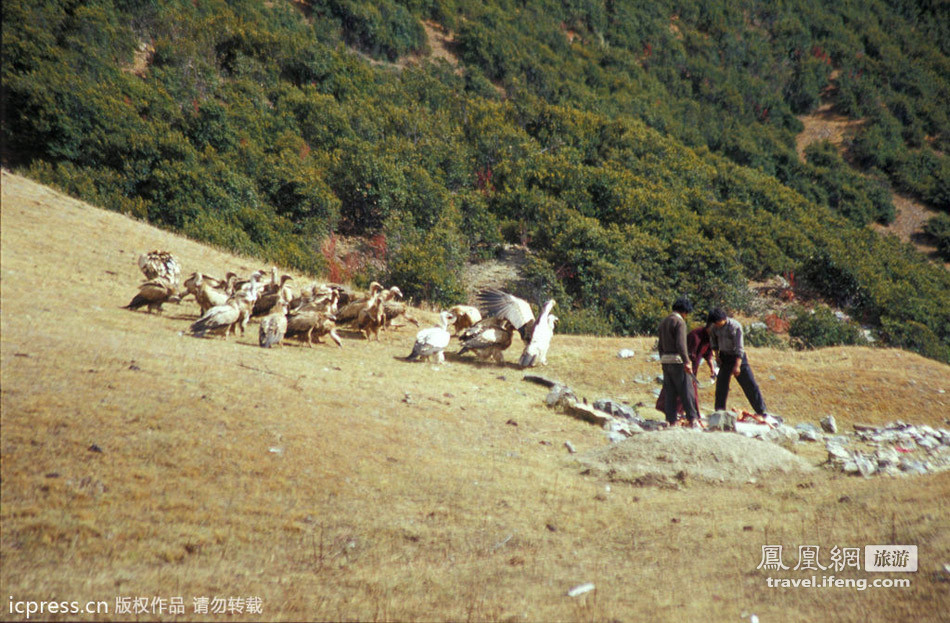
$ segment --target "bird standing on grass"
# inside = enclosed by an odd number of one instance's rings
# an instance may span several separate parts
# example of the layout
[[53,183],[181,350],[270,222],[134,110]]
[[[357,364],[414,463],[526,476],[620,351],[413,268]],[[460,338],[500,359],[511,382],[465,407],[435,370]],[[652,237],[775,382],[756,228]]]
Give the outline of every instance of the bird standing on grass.
[[529,303],[525,300],[498,289],[492,288],[487,288],[477,293],[476,297],[488,315],[506,319],[519,333],[525,343],[530,342],[530,337],[535,325],[535,317]]
[[224,336],[226,340],[235,324],[238,324],[241,318],[241,308],[236,300],[232,299],[225,304],[216,306],[211,308],[200,318],[191,325],[188,332],[195,337],[203,337],[209,332],[213,332],[224,329]]
[[519,362],[521,368],[533,367],[538,364],[547,365],[546,357],[558,318],[549,312],[556,303],[552,298],[545,305],[534,326],[530,341],[523,352]]
[[162,305],[166,302],[180,302],[180,297],[177,293],[177,289],[165,279],[161,277],[157,277],[140,285],[138,294],[123,308],[131,310],[136,310],[143,306],[148,306],[148,313],[155,311],[159,313],[163,312]]
[[296,337],[302,339],[305,335],[309,347],[312,348],[314,339],[320,344],[320,336],[327,335],[336,343],[338,347],[342,348],[342,341],[336,331],[335,316],[325,311],[303,309],[288,315],[285,337]]
[[288,303],[280,299],[272,308],[270,313],[261,320],[259,331],[259,343],[262,348],[271,348],[274,344],[281,345],[286,332],[288,323],[286,313],[287,315]]
[[485,360],[492,358],[498,363],[504,363],[503,352],[511,345],[513,334],[515,329],[511,322],[505,318],[499,317],[487,317],[461,333],[459,337],[462,348],[458,351],[459,355],[472,351],[479,359]]
[[435,355],[437,363],[444,363],[444,350],[449,344],[451,337],[447,326],[455,319],[453,314],[449,311],[441,311],[439,326],[420,330],[417,334],[413,349],[406,360],[413,361],[421,358],[431,361],[431,357]]
[[455,305],[448,310],[454,314],[455,320],[453,324],[454,332],[457,335],[463,331],[479,322],[483,318],[480,312],[475,306],[463,305]]
[[148,253],[140,255],[138,259],[138,266],[148,280],[153,280],[157,278],[163,278],[170,284],[177,288],[180,283],[181,267],[176,257],[167,251],[154,250]]

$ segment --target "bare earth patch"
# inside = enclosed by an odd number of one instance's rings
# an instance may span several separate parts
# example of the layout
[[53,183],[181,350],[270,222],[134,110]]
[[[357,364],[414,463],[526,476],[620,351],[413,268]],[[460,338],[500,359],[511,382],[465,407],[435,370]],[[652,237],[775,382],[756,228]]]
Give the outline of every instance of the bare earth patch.
[[602,475],[613,481],[637,484],[676,485],[692,479],[714,483],[746,483],[777,472],[784,474],[807,474],[815,469],[811,463],[775,444],[732,433],[709,433],[684,429],[673,429],[665,431],[635,435],[622,442],[591,451],[580,458],[580,462],[598,475]]
[[950,263],[944,262],[940,259],[932,237],[925,233],[923,228],[929,219],[939,214],[937,210],[932,209],[910,197],[894,193],[893,200],[896,212],[895,220],[886,226],[875,223],[871,226],[877,231],[883,234],[896,235],[902,241],[912,244],[921,252],[927,255],[932,261],[943,264],[945,268],[950,269]]
[[[870,225],[879,233],[896,235],[904,242],[910,243],[932,260],[941,263],[950,270],[950,263],[942,262],[937,255],[935,245],[923,229],[927,221],[940,213],[909,197],[894,193],[893,198],[896,214],[894,222],[886,226],[875,224]],[[847,158],[847,143],[866,121],[856,120],[835,112],[830,104],[822,104],[813,114],[797,117],[804,124],[804,130],[796,136],[796,149],[800,159],[804,160],[804,152],[807,146],[817,141],[828,141],[835,145],[843,156]]]
[[806,147],[814,142],[828,141],[835,145],[841,153],[845,153],[845,141],[853,137],[859,128],[864,124],[864,120],[856,120],[835,112],[830,104],[823,104],[811,114],[797,117],[804,125],[803,131],[796,136],[796,149],[800,159],[804,160],[804,152]]
[[501,251],[498,257],[478,263],[466,265],[462,278],[468,297],[468,304],[475,304],[475,295],[478,291],[488,287],[501,288],[509,287],[524,278],[523,268],[527,260],[527,250],[523,247],[512,245],[506,245]]
[[422,23],[427,35],[428,43],[431,50],[430,58],[442,59],[454,66],[458,67],[458,60],[456,56],[450,49],[454,42],[454,35],[450,32],[446,31],[440,24],[432,21],[423,21]]

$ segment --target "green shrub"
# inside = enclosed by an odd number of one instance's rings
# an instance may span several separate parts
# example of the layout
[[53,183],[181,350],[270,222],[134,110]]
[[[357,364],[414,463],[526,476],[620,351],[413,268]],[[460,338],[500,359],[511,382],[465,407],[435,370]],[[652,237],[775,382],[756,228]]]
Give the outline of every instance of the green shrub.
[[457,304],[464,299],[464,287],[461,280],[461,272],[464,259],[464,245],[457,227],[458,213],[450,209],[444,218],[424,234],[410,225],[411,219],[399,214],[394,215],[387,225],[387,237],[389,248],[386,282],[397,285],[406,297],[418,301],[429,301],[445,307]]
[[929,219],[924,227],[924,231],[933,237],[935,241],[939,255],[945,261],[950,262],[950,214],[942,213]]
[[868,343],[863,331],[860,326],[850,321],[838,317],[832,309],[822,304],[813,309],[797,308],[794,312],[794,319],[790,322],[789,335],[799,347],[808,349],[842,345],[863,345]]
[[887,344],[916,352],[926,357],[950,363],[950,346],[940,340],[936,334],[926,326],[920,323],[911,321],[898,321],[888,318],[883,318],[881,326],[881,333]]
[[383,57],[392,61],[412,51],[421,51],[427,48],[425,32],[421,24],[403,7],[389,0],[377,0],[372,3],[364,3],[347,0],[331,0],[329,3],[334,13],[342,22],[347,38],[351,43],[364,49],[374,56]]
[[783,349],[787,348],[788,344],[777,334],[772,331],[763,323],[755,322],[744,328],[743,337],[745,344],[756,347]]
[[565,309],[559,300],[558,306],[553,312],[559,319],[556,331],[560,333],[570,334],[600,336],[609,336],[615,334],[615,329],[608,319],[596,308],[569,308]]

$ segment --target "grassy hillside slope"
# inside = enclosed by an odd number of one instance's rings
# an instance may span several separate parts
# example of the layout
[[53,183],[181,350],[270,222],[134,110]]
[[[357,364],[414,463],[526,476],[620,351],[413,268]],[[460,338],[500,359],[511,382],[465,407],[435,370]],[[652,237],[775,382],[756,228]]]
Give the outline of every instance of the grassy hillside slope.
[[[605,446],[604,432],[544,407],[544,389],[522,381],[522,371],[451,358],[445,366],[406,363],[413,331],[387,332],[378,344],[345,338],[343,348],[290,345],[268,351],[256,346],[256,332],[228,342],[179,336],[198,311],[193,302],[167,306],[163,317],[121,310],[137,289],[136,254],[156,247],[176,252],[187,271],[256,270],[260,261],[232,256],[72,199],[5,171],[2,180],[2,418],[0,450],[0,585],[13,599],[105,600],[113,609],[117,596],[182,597],[190,620],[195,597],[261,597],[265,620],[736,620],[747,611],[767,620],[935,620],[950,598],[943,565],[950,559],[950,475],[868,480],[836,476],[825,470],[728,487],[689,482],[677,490],[638,487],[585,475],[562,443],[570,440],[580,453]],[[771,409],[797,423],[833,413],[842,425],[902,420],[941,426],[948,411],[948,366],[897,349],[840,348],[798,353],[753,349],[750,354]],[[920,545],[920,569],[907,589],[770,590],[759,565],[763,544],[782,544],[788,561],[799,545],[853,547],[890,542]],[[652,402],[651,386],[631,382],[659,371],[645,356],[653,340],[558,336],[544,374],[567,381],[580,395]],[[568,588],[591,581],[597,590],[577,598],[566,597]],[[824,458],[821,448],[800,446],[798,453],[816,465]],[[632,360],[615,356],[623,346],[638,351]],[[216,615],[215,620],[250,620],[249,615]]]
[[[138,0],[96,0],[81,6],[52,0],[3,2],[1,159],[3,166],[78,198],[216,246],[309,272],[324,272],[360,282],[398,281],[407,296],[446,306],[463,295],[466,266],[499,257],[507,243],[530,250],[529,278],[514,287],[528,300],[557,297],[563,333],[626,336],[651,333],[676,294],[688,294],[699,310],[715,306],[750,314],[748,283],[784,275],[873,330],[878,340],[948,363],[950,357],[950,272],[925,260],[912,246],[868,228],[894,221],[893,189],[941,211],[926,227],[940,249],[950,237],[950,124],[944,104],[950,97],[946,7],[876,1],[820,5],[802,0],[752,6],[735,0],[605,1],[360,0],[149,2]],[[795,151],[802,116],[824,105],[853,127],[843,153],[824,140]],[[360,241],[367,253],[335,256],[339,236]]]

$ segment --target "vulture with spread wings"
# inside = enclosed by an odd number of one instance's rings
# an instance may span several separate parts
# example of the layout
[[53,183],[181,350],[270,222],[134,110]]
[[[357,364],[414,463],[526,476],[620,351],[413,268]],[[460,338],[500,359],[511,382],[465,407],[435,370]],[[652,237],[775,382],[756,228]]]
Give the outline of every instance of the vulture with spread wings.
[[552,299],[548,300],[543,307],[539,318],[536,319],[529,303],[523,299],[498,289],[490,288],[479,291],[476,298],[488,315],[506,319],[517,330],[526,346],[520,361],[523,367],[529,367],[541,362],[546,364],[546,357],[556,319],[551,315],[551,310],[557,303]]

